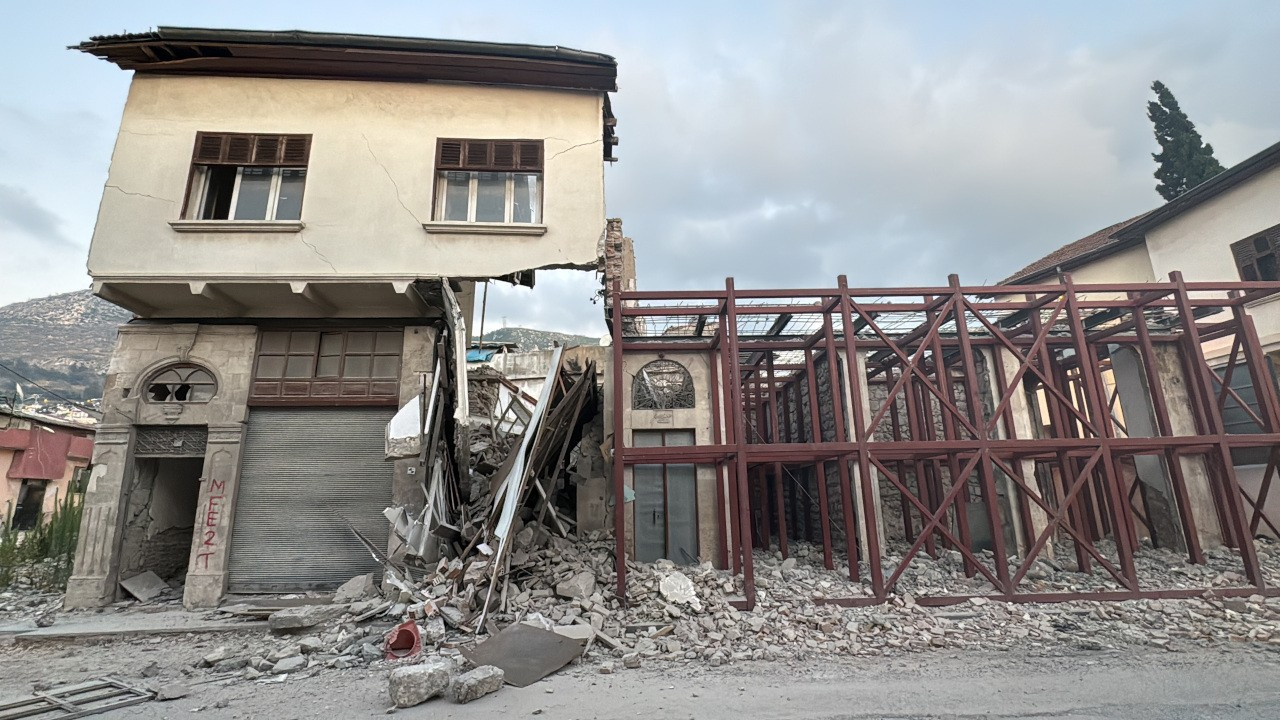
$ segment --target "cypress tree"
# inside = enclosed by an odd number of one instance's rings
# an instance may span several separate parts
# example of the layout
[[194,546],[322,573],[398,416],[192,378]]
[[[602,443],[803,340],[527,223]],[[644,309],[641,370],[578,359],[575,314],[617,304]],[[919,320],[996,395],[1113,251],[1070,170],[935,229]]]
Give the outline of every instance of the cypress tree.
[[1212,146],[1204,142],[1194,125],[1180,108],[1174,95],[1164,84],[1157,80],[1151,86],[1158,100],[1149,102],[1147,115],[1154,127],[1154,134],[1161,148],[1161,152],[1151,155],[1159,165],[1154,174],[1158,181],[1156,189],[1165,200],[1172,200],[1198,184],[1216,175],[1224,169],[1214,156]]

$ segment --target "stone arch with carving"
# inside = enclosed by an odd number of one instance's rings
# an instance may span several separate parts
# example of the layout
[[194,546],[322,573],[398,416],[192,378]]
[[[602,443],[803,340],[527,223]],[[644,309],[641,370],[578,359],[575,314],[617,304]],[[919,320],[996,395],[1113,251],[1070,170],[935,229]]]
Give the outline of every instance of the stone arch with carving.
[[636,372],[632,385],[632,410],[655,410],[686,409],[695,407],[695,395],[692,377],[687,368],[674,360],[662,358],[649,362]]

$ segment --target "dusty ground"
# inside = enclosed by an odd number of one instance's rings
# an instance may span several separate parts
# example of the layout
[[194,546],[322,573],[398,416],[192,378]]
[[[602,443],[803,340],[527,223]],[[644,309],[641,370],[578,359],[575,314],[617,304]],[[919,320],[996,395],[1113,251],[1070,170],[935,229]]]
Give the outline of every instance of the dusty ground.
[[[641,669],[599,675],[596,660],[572,667],[526,689],[510,688],[463,707],[436,700],[395,714],[411,718],[525,717],[584,718],[997,718],[1254,719],[1280,717],[1280,652],[1254,647],[1225,647],[1217,650],[1103,652],[1027,648],[1005,652],[952,651],[820,662],[742,662],[718,668],[651,662]],[[357,669],[290,676],[279,684],[185,678],[191,694],[176,701],[147,703],[118,711],[110,717],[135,718],[263,718],[278,720],[383,716],[387,711],[385,669]],[[241,643],[235,633],[116,641],[21,645],[0,648],[0,700],[18,699],[31,691],[33,683],[53,681],[75,682],[110,673],[141,683],[185,677],[182,671],[215,646]],[[144,681],[142,671],[154,661],[158,674]]]

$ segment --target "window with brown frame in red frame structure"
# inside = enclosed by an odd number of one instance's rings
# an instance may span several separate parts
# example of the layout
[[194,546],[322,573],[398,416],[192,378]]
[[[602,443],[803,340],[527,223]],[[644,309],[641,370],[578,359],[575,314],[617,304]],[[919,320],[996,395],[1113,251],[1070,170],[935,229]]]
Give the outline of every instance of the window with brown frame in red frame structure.
[[403,334],[401,329],[319,329],[261,330],[249,403],[256,405],[397,405],[399,398],[399,382]]
[[1280,224],[1231,245],[1233,256],[1242,281],[1271,281],[1280,280]]

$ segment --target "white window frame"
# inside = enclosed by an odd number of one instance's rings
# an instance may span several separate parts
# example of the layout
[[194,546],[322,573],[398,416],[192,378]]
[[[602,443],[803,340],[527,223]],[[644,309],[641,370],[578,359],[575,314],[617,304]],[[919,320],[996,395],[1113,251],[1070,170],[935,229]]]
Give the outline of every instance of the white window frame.
[[[197,165],[198,180],[193,185],[193,202],[189,206],[190,210],[188,219],[206,222],[278,222],[276,217],[283,171],[288,170],[308,170],[307,166],[237,166],[227,218],[203,218],[202,214],[210,181],[211,169],[218,165]],[[245,219],[235,219],[235,212],[238,202],[244,169],[264,167],[272,172],[265,218]],[[297,218],[280,222],[297,222]]]
[[[502,221],[482,221],[489,223],[496,222],[520,226],[535,226],[541,224],[544,182],[544,172],[528,170],[509,170],[505,171],[450,169],[439,169],[437,173],[436,192],[434,216],[436,222],[459,222],[476,223],[476,212],[478,201],[478,175],[482,173],[506,174],[504,186],[504,212]],[[445,219],[445,205],[448,186],[448,177],[450,173],[469,173],[467,217],[465,221],[450,221]],[[537,202],[536,209],[530,221],[513,221],[515,175],[537,175]]]

